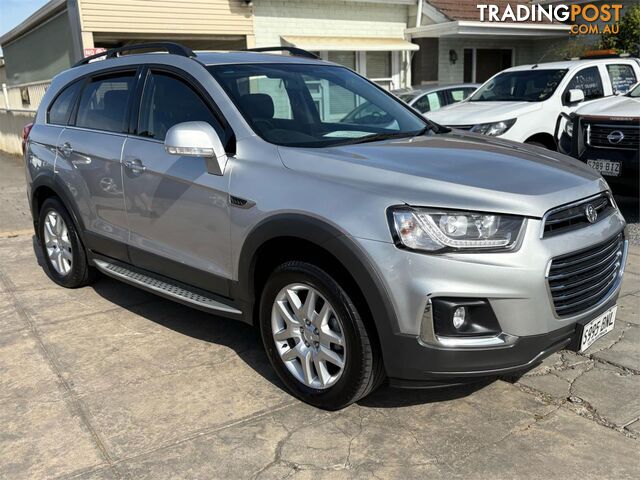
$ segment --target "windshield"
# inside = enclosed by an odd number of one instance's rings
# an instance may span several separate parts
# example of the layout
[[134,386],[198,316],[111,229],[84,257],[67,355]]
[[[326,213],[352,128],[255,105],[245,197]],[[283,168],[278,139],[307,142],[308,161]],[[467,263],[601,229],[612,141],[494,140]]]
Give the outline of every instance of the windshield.
[[638,83],[628,94],[628,96],[635,98],[640,98],[640,83]]
[[554,93],[563,77],[567,74],[567,69],[555,69],[551,70],[534,70],[503,72],[494,77],[481,86],[477,91],[469,100],[473,102],[478,101],[518,101],[537,102],[546,100]]
[[419,135],[428,127],[428,123],[399,101],[351,71],[340,66],[288,64],[238,64],[212,66],[207,68],[225,90],[256,133],[269,142],[283,146],[320,147]]

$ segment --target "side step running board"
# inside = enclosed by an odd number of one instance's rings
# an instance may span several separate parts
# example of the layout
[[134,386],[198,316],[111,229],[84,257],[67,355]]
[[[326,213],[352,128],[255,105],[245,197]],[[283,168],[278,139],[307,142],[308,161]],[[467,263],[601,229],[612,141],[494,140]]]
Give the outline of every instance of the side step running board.
[[159,295],[197,308],[203,310],[228,316],[238,317],[242,315],[241,311],[214,298],[212,294],[208,295],[204,292],[198,292],[196,289],[190,290],[188,286],[177,283],[170,283],[170,279],[162,280],[124,266],[120,264],[110,263],[100,259],[93,259],[95,266],[102,272],[107,275]]

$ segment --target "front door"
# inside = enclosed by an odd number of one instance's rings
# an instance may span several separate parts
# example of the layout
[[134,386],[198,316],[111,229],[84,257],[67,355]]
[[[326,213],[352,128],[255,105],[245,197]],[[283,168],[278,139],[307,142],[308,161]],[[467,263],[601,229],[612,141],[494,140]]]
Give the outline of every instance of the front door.
[[173,73],[150,70],[147,75],[142,97],[136,134],[127,138],[123,153],[123,178],[127,216],[130,228],[129,251],[133,264],[222,295],[228,295],[228,281],[231,277],[228,189],[229,175],[220,176],[208,173],[206,158],[171,155],[165,151],[163,142],[168,129],[177,124],[188,121],[207,121],[224,138],[223,128],[203,97],[186,81]]
[[512,50],[504,49],[476,49],[476,75],[475,82],[479,83],[483,83],[497,73],[512,66]]

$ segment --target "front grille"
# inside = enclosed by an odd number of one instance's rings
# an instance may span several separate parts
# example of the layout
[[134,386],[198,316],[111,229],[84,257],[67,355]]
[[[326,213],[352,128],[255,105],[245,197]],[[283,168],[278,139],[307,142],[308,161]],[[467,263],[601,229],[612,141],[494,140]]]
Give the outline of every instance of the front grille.
[[586,123],[586,134],[587,144],[593,147],[600,148],[625,149],[630,149],[637,150],[640,146],[640,124],[618,123]]
[[[544,230],[543,237],[547,237],[570,231],[590,225],[600,220],[609,214],[615,208],[608,194],[602,193],[603,194],[551,210],[544,216]],[[595,222],[590,222],[587,216],[588,205],[591,205],[597,214]]]
[[624,249],[624,238],[622,232],[613,238],[593,247],[574,253],[554,258],[551,264],[548,277],[548,283],[556,313],[560,318],[581,313],[597,305],[604,300],[616,285],[622,265]]

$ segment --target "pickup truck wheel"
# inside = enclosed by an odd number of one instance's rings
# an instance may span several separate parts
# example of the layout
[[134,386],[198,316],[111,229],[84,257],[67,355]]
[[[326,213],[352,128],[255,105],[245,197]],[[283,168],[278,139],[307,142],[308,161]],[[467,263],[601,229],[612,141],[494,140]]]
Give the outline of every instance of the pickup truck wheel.
[[334,278],[315,265],[299,261],[290,261],[281,265],[272,273],[263,290],[260,305],[260,326],[263,342],[269,359],[280,379],[294,395],[307,403],[323,409],[332,410],[343,408],[365,396],[379,384],[383,374],[380,356],[372,344],[359,312],[347,293]]
[[53,197],[47,199],[41,207],[38,224],[38,238],[44,257],[46,268],[52,280],[63,287],[76,288],[86,285],[92,281],[95,275],[93,270],[89,267],[87,257],[72,220],[66,209],[58,199]]

